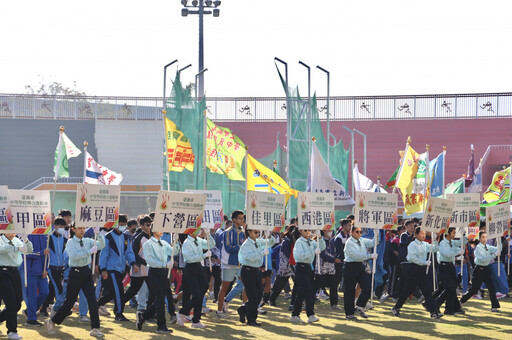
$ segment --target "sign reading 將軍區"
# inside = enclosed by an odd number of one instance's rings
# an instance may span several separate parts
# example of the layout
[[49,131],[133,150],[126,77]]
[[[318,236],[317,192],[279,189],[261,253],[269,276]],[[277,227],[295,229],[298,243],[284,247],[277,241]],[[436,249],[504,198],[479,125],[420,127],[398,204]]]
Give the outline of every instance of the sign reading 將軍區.
[[247,211],[246,220],[248,229],[282,232],[285,226],[285,195],[265,192],[253,191],[247,191],[246,203]]
[[12,221],[12,215],[9,202],[9,195],[7,186],[0,186],[0,230],[10,230],[13,228]]
[[334,219],[334,193],[301,192],[298,194],[297,205],[298,228],[304,230],[331,230],[335,227]]
[[224,221],[223,217],[224,215],[223,210],[222,199],[222,195],[220,190],[184,190],[188,193],[205,194],[207,197],[203,215],[201,228],[206,229],[217,229],[221,227]]
[[75,225],[78,227],[95,227],[112,228],[118,225],[120,206],[120,185],[81,184],[77,184],[77,192],[75,216]]
[[202,226],[202,219],[207,198],[207,194],[186,193],[182,192],[164,191],[160,191],[159,194],[155,211],[155,217],[153,223],[153,231],[172,233],[177,233],[194,234],[198,233]]
[[51,231],[51,209],[50,192],[48,191],[32,190],[8,190],[8,196],[10,208],[10,213],[12,216],[12,227],[8,227],[13,233],[24,234],[43,234]]
[[456,227],[456,237],[460,238],[465,234],[471,240],[479,237],[478,236],[480,223],[480,193],[460,193],[456,194],[447,194],[445,198],[455,201],[455,205],[451,216],[450,227]]
[[510,216],[510,203],[498,204],[500,205],[490,206],[486,207],[486,230],[487,238],[490,239],[499,238],[504,235],[508,232]]
[[396,229],[398,218],[398,194],[392,194],[372,192],[367,192],[357,191],[355,195],[355,200],[356,204],[354,213],[355,217],[355,225],[359,227],[376,229],[384,229],[389,230]]
[[450,221],[452,216],[452,212],[455,205],[455,201],[441,198],[429,197],[426,206],[423,216],[421,228],[427,232],[440,233],[445,233],[450,225]]

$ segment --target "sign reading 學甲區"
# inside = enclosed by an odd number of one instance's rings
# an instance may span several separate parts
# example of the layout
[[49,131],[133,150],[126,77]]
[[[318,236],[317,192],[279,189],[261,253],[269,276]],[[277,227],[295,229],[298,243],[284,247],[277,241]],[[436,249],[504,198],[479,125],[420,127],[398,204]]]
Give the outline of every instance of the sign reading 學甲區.
[[186,193],[182,192],[164,191],[160,190],[155,211],[155,217],[153,223],[153,231],[161,232],[176,233],[194,234],[198,233],[202,226],[202,220],[207,197],[207,194]]
[[0,230],[10,230],[13,228],[12,221],[12,215],[9,202],[9,195],[7,186],[0,186]]
[[355,195],[355,225],[360,227],[367,228],[388,229],[386,230],[396,229],[398,218],[398,194],[391,194],[372,192],[363,192],[357,191]]
[[426,206],[423,216],[421,228],[427,232],[440,233],[445,233],[450,225],[450,221],[452,216],[452,212],[456,201],[441,198],[429,197]]
[[486,233],[488,239],[499,238],[507,234],[509,228],[510,212],[510,203],[498,204],[500,205],[486,207]]
[[246,220],[248,229],[281,232],[285,226],[285,195],[265,192],[253,191],[248,191],[246,199],[247,214]]
[[27,190],[8,190],[8,194],[10,209],[10,213],[12,216],[12,228],[9,227],[12,233],[25,234],[43,234],[51,229],[51,204],[49,191]]
[[332,230],[335,225],[334,220],[334,193],[299,192],[297,201],[298,205],[297,209],[298,215],[298,225],[299,229],[308,230]]
[[203,215],[201,228],[206,229],[216,229],[221,227],[224,221],[223,219],[223,215],[222,195],[220,190],[184,190],[188,193],[204,194],[207,196],[204,210]]
[[95,227],[112,228],[118,225],[120,205],[120,186],[116,185],[78,184],[77,187],[77,192],[75,216],[75,225],[78,227]]
[[456,237],[461,238],[465,233],[469,240],[470,239],[478,238],[480,222],[480,193],[461,193],[457,194],[447,194],[445,198],[455,201],[455,205],[451,216],[450,227],[456,227]]

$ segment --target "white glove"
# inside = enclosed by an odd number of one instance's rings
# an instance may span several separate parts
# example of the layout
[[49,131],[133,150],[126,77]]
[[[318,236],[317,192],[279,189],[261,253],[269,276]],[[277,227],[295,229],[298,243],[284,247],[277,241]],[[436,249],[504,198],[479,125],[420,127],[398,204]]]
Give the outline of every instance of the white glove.
[[212,255],[211,251],[209,250],[203,254],[204,258],[211,257]]
[[98,248],[97,247],[96,245],[94,246],[91,248],[90,247],[89,254],[93,254],[97,253]]
[[263,255],[267,256],[269,253],[269,249],[267,248],[266,247],[263,251]]
[[23,245],[18,247],[18,250],[23,253],[26,253],[27,251],[27,247],[25,243]]
[[499,257],[501,255],[501,251],[497,251],[494,255],[495,257]]
[[316,253],[314,254],[318,254],[317,255],[321,253],[320,249],[318,248],[316,248],[314,252]]
[[168,261],[166,266],[168,269],[172,269],[173,267],[173,260],[170,260],[169,263]]
[[376,254],[372,253],[370,256],[371,259],[377,259],[378,258],[378,254],[374,253]]
[[462,249],[457,253],[460,255],[464,255],[465,253],[465,249],[464,248],[460,248]]
[[429,260],[425,261],[425,265],[428,266],[432,265],[431,264],[431,262],[432,261]]
[[100,227],[94,227],[93,229],[95,234],[99,234],[100,232]]

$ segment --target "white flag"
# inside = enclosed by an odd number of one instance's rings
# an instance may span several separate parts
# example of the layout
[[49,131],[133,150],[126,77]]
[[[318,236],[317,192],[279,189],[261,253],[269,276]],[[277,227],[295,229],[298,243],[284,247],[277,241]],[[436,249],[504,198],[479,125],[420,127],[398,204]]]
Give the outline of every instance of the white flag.
[[122,174],[114,172],[103,166],[97,163],[90,154],[86,151],[85,158],[84,183],[89,184],[117,185],[119,185],[123,178]]
[[377,192],[386,193],[387,193],[387,191],[379,185],[378,185],[374,183],[367,177],[360,173],[358,169],[358,165],[357,163],[354,165],[352,179],[353,177],[354,187],[355,191]]

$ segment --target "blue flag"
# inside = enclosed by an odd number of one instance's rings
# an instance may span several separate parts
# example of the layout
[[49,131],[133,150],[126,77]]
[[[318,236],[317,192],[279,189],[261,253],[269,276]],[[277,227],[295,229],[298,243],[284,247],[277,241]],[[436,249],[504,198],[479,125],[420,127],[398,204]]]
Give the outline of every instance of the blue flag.
[[431,197],[438,197],[442,196],[444,187],[444,175],[443,173],[444,169],[444,165],[445,153],[444,151],[429,163],[430,173],[430,179],[431,183],[430,188]]
[[[375,279],[375,283],[374,288],[381,286],[384,282],[383,277],[388,273],[384,268],[384,257],[386,242],[386,230],[381,229],[383,230],[379,230],[379,242],[377,246],[377,252],[378,256],[376,264]],[[374,230],[370,228],[363,228],[363,237],[373,239],[374,235]],[[374,260],[368,260],[371,267],[373,266],[372,261]]]

